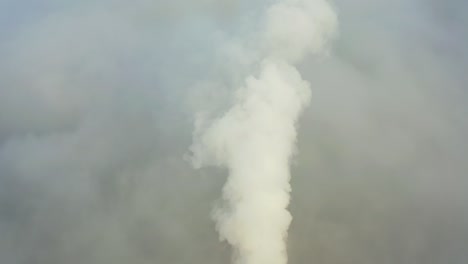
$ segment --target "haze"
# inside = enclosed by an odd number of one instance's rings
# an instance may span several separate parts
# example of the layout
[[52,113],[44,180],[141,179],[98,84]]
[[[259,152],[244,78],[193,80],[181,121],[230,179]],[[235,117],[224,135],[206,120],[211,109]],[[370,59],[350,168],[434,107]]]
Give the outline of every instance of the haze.
[[[122,264],[132,263],[191,264],[230,263],[231,255],[229,244],[220,241],[210,214],[221,196],[227,170],[209,167],[196,170],[188,160],[197,114],[203,112],[219,117],[231,105],[234,91],[249,73],[252,58],[257,57],[238,43],[253,39],[258,30],[259,16],[272,0],[115,1],[0,0],[0,264]],[[324,54],[306,57],[298,66],[298,70],[311,87],[311,100],[298,122],[297,152],[292,161],[292,199],[289,207],[292,217],[287,246],[290,264],[374,264],[463,264],[468,262],[468,140],[468,78],[466,73],[468,65],[468,4],[460,0],[435,1],[431,0],[360,1],[336,0],[332,4],[338,16],[338,33]]]

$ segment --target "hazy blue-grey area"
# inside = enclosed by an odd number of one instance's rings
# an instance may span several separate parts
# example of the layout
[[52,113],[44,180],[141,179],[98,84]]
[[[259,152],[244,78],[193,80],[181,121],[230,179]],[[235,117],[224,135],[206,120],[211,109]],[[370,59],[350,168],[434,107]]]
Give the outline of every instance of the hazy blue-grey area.
[[[115,1],[0,0],[0,264],[137,264],[156,263],[167,264],[230,263],[229,245],[220,242],[209,214],[220,193],[227,172],[216,169],[194,170],[184,157],[191,145],[194,114],[202,110],[220,114],[230,100],[230,94],[248,71],[232,43],[256,33],[259,12],[272,0]],[[468,264],[468,31],[468,2],[461,0],[360,0],[336,0],[334,4],[339,16],[339,37],[333,42],[328,56],[309,58],[298,67],[312,86],[312,102],[299,123],[298,153],[293,162],[291,211],[294,218],[290,230],[288,249],[291,264]]]

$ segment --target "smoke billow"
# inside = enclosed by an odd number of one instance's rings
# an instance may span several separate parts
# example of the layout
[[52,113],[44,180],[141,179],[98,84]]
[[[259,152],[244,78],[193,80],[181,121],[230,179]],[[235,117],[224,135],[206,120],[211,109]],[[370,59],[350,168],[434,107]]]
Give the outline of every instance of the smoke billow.
[[[468,89],[468,33],[468,1],[458,0],[331,0],[327,1],[263,0],[90,0],[74,1],[52,0],[0,0],[0,264],[227,264],[233,252],[238,261],[257,261],[267,249],[276,262],[287,260],[292,264],[389,264],[468,264],[468,162]],[[194,164],[204,168],[196,169],[184,157],[192,146]]]
[[291,216],[287,209],[290,198],[290,179],[289,164],[295,149],[297,119],[310,100],[310,85],[303,80],[293,63],[299,62],[307,55],[320,52],[334,32],[337,23],[335,14],[326,1],[319,0],[309,1],[290,1],[279,2],[266,11],[265,30],[259,34],[264,36],[262,46],[267,49],[259,54],[266,54],[258,66],[258,73],[246,78],[244,86],[235,91],[235,104],[220,118],[214,121],[201,131],[196,131],[195,145],[193,146],[194,162],[197,167],[208,164],[216,164],[229,168],[229,177],[223,189],[224,208],[215,210],[214,216],[221,239],[230,243],[235,249],[234,263],[257,264],[287,264],[286,243],[287,231],[291,221]]

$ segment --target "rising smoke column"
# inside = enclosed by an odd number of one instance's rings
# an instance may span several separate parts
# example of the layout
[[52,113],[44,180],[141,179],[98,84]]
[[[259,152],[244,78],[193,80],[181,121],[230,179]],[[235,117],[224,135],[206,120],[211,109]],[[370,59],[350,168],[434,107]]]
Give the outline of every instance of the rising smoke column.
[[231,244],[234,250],[234,263],[243,264],[287,264],[286,244],[287,231],[292,218],[287,209],[290,198],[290,181],[289,163],[295,148],[297,119],[310,100],[309,84],[303,80],[294,65],[307,55],[321,52],[329,39],[333,35],[337,22],[336,16],[329,4],[324,0],[291,0],[276,3],[266,11],[263,30],[260,34],[258,46],[263,47],[259,53],[264,55],[258,63],[259,72],[246,78],[244,86],[236,90],[235,104],[221,117],[203,128],[196,131],[192,148],[194,165],[198,167],[215,164],[229,168],[229,177],[223,189],[224,206],[215,210],[213,215],[221,238]]

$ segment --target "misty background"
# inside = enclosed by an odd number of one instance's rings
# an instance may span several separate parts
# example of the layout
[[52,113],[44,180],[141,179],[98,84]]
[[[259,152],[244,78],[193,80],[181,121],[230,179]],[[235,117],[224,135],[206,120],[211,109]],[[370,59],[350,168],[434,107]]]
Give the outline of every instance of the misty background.
[[[229,263],[230,251],[227,244],[220,242],[209,214],[220,195],[227,171],[216,169],[194,170],[185,157],[191,144],[195,112],[203,111],[221,114],[231,100],[231,93],[249,69],[236,40],[255,34],[259,14],[272,0],[115,1],[0,0],[0,263],[11,264]],[[298,153],[293,162],[291,212],[293,216],[288,243],[289,263],[463,264],[468,262],[468,140],[468,77],[466,73],[468,66],[468,4],[461,0],[394,0],[334,0],[334,5],[339,17],[339,34],[326,57],[309,57],[298,69],[312,85],[312,101],[299,123]]]

